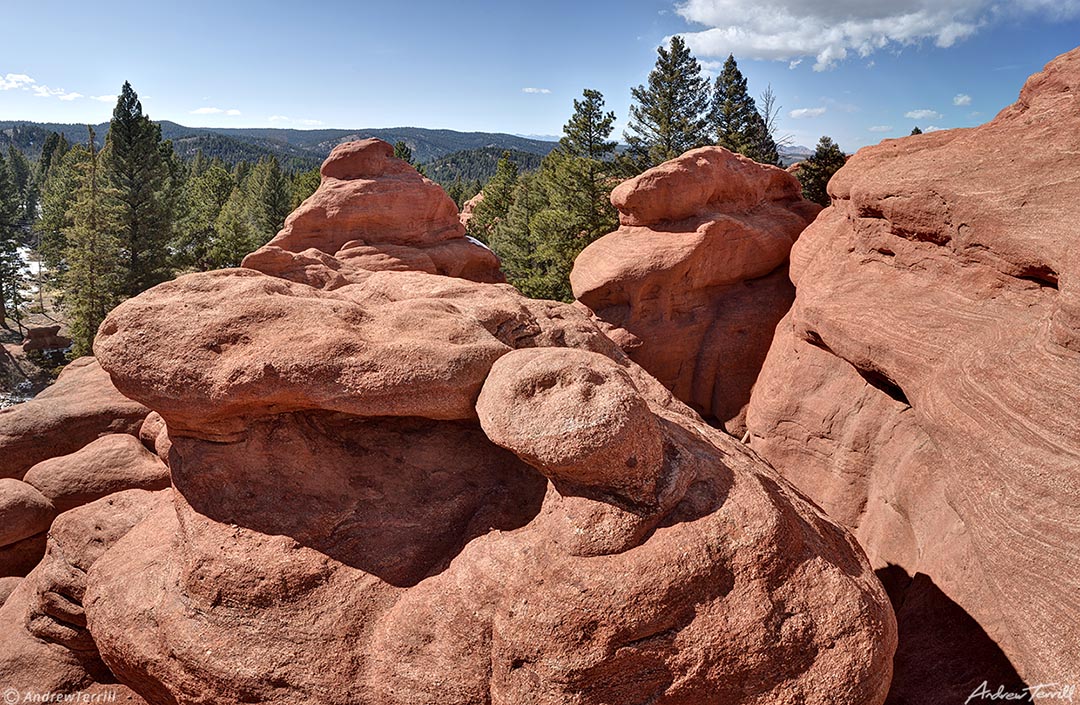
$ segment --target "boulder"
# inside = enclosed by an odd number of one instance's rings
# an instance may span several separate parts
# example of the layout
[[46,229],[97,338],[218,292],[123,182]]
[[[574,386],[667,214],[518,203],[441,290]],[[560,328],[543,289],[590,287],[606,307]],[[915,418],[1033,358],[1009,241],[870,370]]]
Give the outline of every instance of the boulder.
[[119,393],[113,385],[109,377],[92,357],[82,357],[65,366],[55,383],[29,401],[0,410],[0,476],[20,479],[33,465],[50,458],[73,453],[100,436],[116,433],[137,434],[149,410]]
[[592,243],[577,257],[570,279],[576,299],[590,309],[609,335],[637,362],[695,410],[737,435],[743,434],[745,408],[778,321],[787,311],[795,294],[786,274],[790,246],[821,208],[803,199],[798,181],[782,169],[757,163],[717,146],[695,149],[617,186],[610,199],[620,213],[620,229]]
[[483,192],[481,191],[464,203],[461,209],[459,218],[462,225],[467,229],[470,221],[474,215],[476,209],[483,200]]
[[246,257],[242,266],[322,288],[332,288],[360,279],[369,271],[419,271],[485,282],[505,282],[497,258],[490,250],[466,238],[455,203],[438,185],[420,175],[413,166],[393,156],[393,146],[373,138],[336,146],[322,166],[322,181],[316,192],[288,217],[283,229],[267,245]]
[[46,557],[26,578],[19,581],[0,609],[0,685],[23,692],[49,694],[53,697],[83,692],[118,693],[115,701],[102,698],[100,702],[143,702],[126,688],[115,684],[115,679],[99,658],[95,644],[87,629],[82,603],[87,571],[100,556],[146,515],[156,503],[169,500],[165,494],[133,490],[114,495],[65,513],[57,519],[50,533]]
[[39,491],[27,483],[10,478],[2,478],[0,482],[0,576],[24,576],[37,562],[42,554],[44,536],[57,512],[52,503]]
[[[81,606],[95,647],[115,677],[151,703],[187,703],[546,704],[577,702],[880,704],[889,685],[896,629],[887,596],[853,539],[732,438],[708,426],[617,348],[579,307],[524,298],[510,287],[412,271],[377,271],[339,287],[322,289],[244,269],[184,276],[117,306],[101,327],[94,349],[120,390],[155,409],[168,427],[172,484],[167,497],[91,565]],[[323,173],[362,178],[380,163],[363,157]]]
[[1080,525],[1075,521],[1080,492],[1080,408],[1076,403],[1080,364],[1080,257],[1075,224],[1080,217],[1080,50],[1073,50],[1030,78],[1017,101],[984,126],[889,140],[859,151],[830,181],[832,204],[800,238],[791,253],[791,273],[797,292],[792,311],[781,323],[752,397],[747,418],[752,448],[857,536],[880,574],[900,576],[892,585],[901,623],[894,703],[918,691],[920,703],[961,703],[986,679],[992,691],[1001,683],[1075,683],[1080,681]]
[[27,329],[26,337],[22,344],[23,352],[55,350],[63,350],[71,346],[72,342],[70,338],[59,335],[60,325],[52,326],[31,328]]
[[60,513],[116,492],[132,489],[156,490],[163,489],[169,485],[168,469],[158,457],[146,449],[137,437],[127,434],[110,434],[99,438],[72,454],[46,460],[32,467],[25,475],[24,481],[42,493]]

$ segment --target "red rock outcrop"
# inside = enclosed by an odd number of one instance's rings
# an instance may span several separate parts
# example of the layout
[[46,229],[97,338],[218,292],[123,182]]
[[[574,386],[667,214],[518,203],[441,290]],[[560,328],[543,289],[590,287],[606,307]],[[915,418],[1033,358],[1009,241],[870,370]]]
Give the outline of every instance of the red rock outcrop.
[[1,478],[0,483],[0,558],[0,576],[22,576],[32,570],[44,553],[46,532],[57,512],[50,500],[30,484],[11,478]]
[[611,200],[620,213],[620,229],[589,245],[577,258],[570,278],[575,297],[593,312],[608,333],[630,357],[701,414],[723,424],[729,432],[741,435],[750,391],[763,362],[776,324],[789,309],[795,293],[788,279],[787,260],[792,244],[821,208],[803,199],[798,181],[780,168],[762,165],[716,146],[693,150],[625,182],[613,191]]
[[[857,153],[828,185],[833,204],[802,235],[791,254],[791,273],[798,292],[791,312],[781,323],[747,412],[751,446],[834,517],[854,531],[882,575],[895,574],[901,637],[893,702],[960,703],[983,681],[1007,677],[985,665],[995,659],[1031,684],[1080,682],[1080,525],[1076,518],[1080,495],[1080,253],[1076,229],[1080,210],[1080,48],[1060,57],[1027,81],[1018,101],[984,126],[887,141]],[[974,660],[981,646],[999,655]]]
[[0,478],[9,477],[20,479],[33,465],[50,458],[75,452],[100,436],[116,433],[138,434],[139,429],[149,410],[119,393],[106,374],[91,356],[75,360],[66,366],[55,383],[29,401],[0,410]]
[[477,207],[483,200],[483,192],[481,191],[464,203],[461,210],[459,218],[462,225],[467,229],[469,222],[472,218]]
[[578,308],[524,298],[512,288],[417,272],[372,271],[349,284],[326,290],[241,269],[184,276],[121,304],[103,324],[94,349],[120,390],[156,410],[168,427],[172,501],[159,504],[90,567],[83,602],[89,633],[110,671],[150,703],[490,703],[494,705],[588,703],[881,703],[888,687],[896,633],[885,594],[853,540],[733,439],[705,424],[623,354]]
[[26,338],[21,345],[24,352],[55,350],[62,350],[72,346],[72,339],[59,335],[60,325],[55,326],[31,328],[27,330]]
[[370,271],[419,271],[484,282],[504,282],[497,257],[488,249],[467,238],[455,204],[438,185],[420,175],[412,165],[393,157],[393,146],[375,138],[338,145],[322,165],[322,181],[317,191],[287,218],[284,228],[265,246],[244,258],[243,266],[283,278],[327,288],[341,286]]
[[24,481],[35,488],[51,501],[57,512],[64,512],[114,493],[132,489],[159,490],[169,486],[168,469],[157,456],[146,449],[137,437],[127,434],[110,434],[97,439],[73,454],[50,459],[37,464],[26,473]]

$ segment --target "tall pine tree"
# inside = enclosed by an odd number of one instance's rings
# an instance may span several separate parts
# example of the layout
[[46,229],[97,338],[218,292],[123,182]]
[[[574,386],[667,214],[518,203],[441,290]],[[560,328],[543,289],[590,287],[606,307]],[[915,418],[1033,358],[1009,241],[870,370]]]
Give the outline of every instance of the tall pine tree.
[[109,187],[114,191],[120,207],[122,259],[127,270],[123,289],[126,296],[133,296],[168,278],[169,243],[172,238],[172,176],[162,141],[160,128],[143,113],[141,102],[129,83],[125,82],[113,113],[102,164]]
[[0,324],[7,329],[9,318],[20,325],[21,317],[22,293],[25,282],[23,263],[19,249],[21,232],[20,213],[20,200],[2,152],[0,152]]
[[749,157],[760,163],[780,165],[778,150],[766,117],[758,109],[754,100],[749,94],[746,80],[741,72],[733,55],[729,55],[720,74],[716,79],[713,92],[713,100],[710,112],[710,119],[716,132],[716,144],[732,151]]
[[72,355],[91,354],[93,340],[98,328],[110,310],[122,300],[128,273],[122,236],[127,223],[120,195],[103,176],[103,159],[95,150],[93,129],[88,127],[88,159],[77,164],[78,184],[71,212],[71,225],[64,230],[66,270],[62,279],[64,291],[63,304],[68,316],[70,333],[73,343]]
[[656,65],[648,78],[648,83],[632,89],[633,104],[630,108],[629,132],[623,134],[630,147],[629,154],[635,169],[642,170],[676,157],[688,150],[711,143],[708,114],[710,98],[708,79],[701,74],[701,67],[681,38],[676,35],[671,40],[669,48],[659,47]]

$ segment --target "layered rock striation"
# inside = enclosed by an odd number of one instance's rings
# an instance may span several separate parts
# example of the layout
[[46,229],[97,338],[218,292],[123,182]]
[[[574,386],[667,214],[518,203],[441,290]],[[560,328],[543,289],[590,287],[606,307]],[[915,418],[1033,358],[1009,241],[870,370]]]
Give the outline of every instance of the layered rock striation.
[[[1028,80],[1018,100],[986,125],[884,142],[858,152],[828,185],[833,203],[801,237],[791,253],[791,273],[798,292],[792,310],[780,325],[750,402],[748,417],[751,447],[843,524],[853,530],[881,574],[901,576],[894,593],[900,616],[901,644],[897,662],[898,702],[953,702],[967,697],[981,681],[1007,677],[972,659],[981,643],[1001,651],[990,660],[1031,683],[1075,683],[1080,677],[1080,526],[1077,515],[1080,493],[1080,254],[1076,227],[1080,214],[1080,49],[1061,56]],[[929,585],[939,592],[937,602],[925,598]]]

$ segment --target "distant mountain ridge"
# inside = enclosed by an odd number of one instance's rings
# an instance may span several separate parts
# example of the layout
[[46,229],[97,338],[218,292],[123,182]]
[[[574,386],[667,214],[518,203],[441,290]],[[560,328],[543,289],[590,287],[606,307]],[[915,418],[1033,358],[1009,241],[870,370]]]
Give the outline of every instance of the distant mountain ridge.
[[[456,152],[485,148],[515,151],[544,156],[557,145],[553,142],[500,133],[470,132],[410,127],[348,129],[321,129],[305,130],[282,128],[192,128],[169,121],[160,121],[163,139],[171,139],[177,152],[183,159],[191,158],[200,148],[207,157],[219,156],[229,164],[242,160],[253,161],[272,154],[291,169],[305,169],[319,165],[334,147],[345,142],[372,137],[391,142],[404,141],[412,151],[414,160],[419,163],[429,162]],[[45,139],[53,131],[60,133],[71,143],[86,142],[86,124],[37,123],[28,121],[0,121],[0,145],[13,144],[33,160],[38,157]],[[109,123],[94,125],[98,145],[103,144]]]

